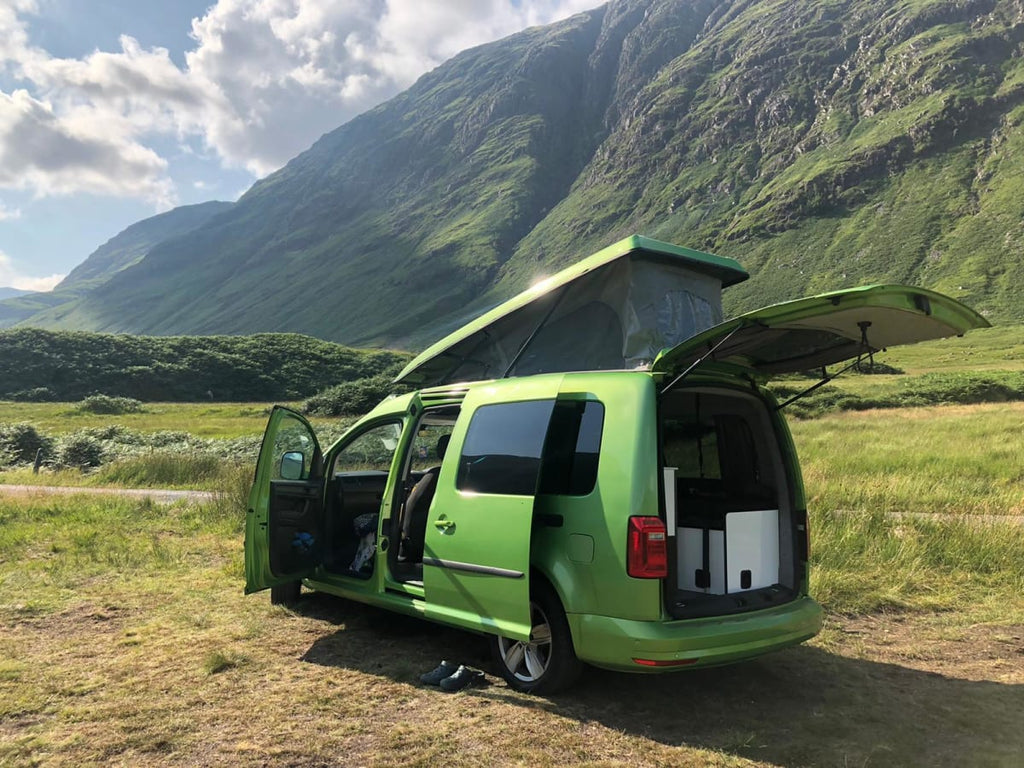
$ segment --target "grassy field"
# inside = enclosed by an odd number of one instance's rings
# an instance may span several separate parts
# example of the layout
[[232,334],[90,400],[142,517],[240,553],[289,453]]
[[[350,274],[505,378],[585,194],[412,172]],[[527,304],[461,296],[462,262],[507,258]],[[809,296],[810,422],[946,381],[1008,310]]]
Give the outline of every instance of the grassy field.
[[[1018,720],[1024,701],[1024,561],[1024,529],[1012,525],[993,531],[952,521],[814,515],[815,589],[832,615],[823,634],[809,644],[742,665],[672,676],[642,677],[593,670],[577,690],[556,698],[533,698],[513,693],[491,674],[490,685],[451,696],[416,684],[417,676],[445,656],[486,668],[483,642],[476,637],[323,596],[305,596],[294,612],[270,605],[265,595],[242,596],[241,518],[237,495],[212,504],[163,507],[144,502],[76,497],[0,499],[0,765],[500,765],[1015,765],[1024,747]],[[896,529],[912,547],[890,544]],[[945,541],[964,549],[952,559]],[[861,593],[876,595],[867,606]]]
[[1024,516],[1024,402],[966,406],[946,406],[839,413],[815,419],[790,422],[801,462],[810,506],[816,509],[978,515]]
[[261,433],[272,404],[252,403],[146,403],[142,412],[121,414],[116,416],[88,413],[77,409],[74,403],[35,403],[0,401],[0,423],[29,422],[39,430],[60,434],[91,428],[104,427],[114,423],[131,429],[148,432],[185,430],[199,437],[226,439],[248,436]]
[[[1024,523],[1024,402],[834,413],[792,423],[810,505],[812,592],[827,609],[826,629],[810,643],[742,665],[654,678],[590,671],[579,688],[556,698],[517,695],[491,674],[488,686],[452,696],[417,685],[418,675],[446,657],[488,668],[482,639],[323,596],[305,596],[294,611],[271,606],[265,595],[242,596],[242,505],[252,466],[208,460],[206,455],[149,453],[112,462],[91,473],[13,470],[0,474],[0,482],[220,488],[228,491],[214,501],[164,507],[139,499],[0,494],[0,765],[600,765],[1019,766],[1024,745]],[[145,413],[112,417],[75,415],[73,404],[0,404],[0,422],[25,422],[60,435],[115,422],[141,432],[202,429],[203,437],[249,444],[263,429],[267,406],[260,404],[147,405]],[[973,358],[976,370],[1011,371],[1021,367],[1024,337],[1019,329],[995,329],[938,347],[922,345],[885,358],[908,375],[850,377],[855,386],[886,386],[884,380],[960,371],[957,355]],[[338,432],[345,422],[323,419],[317,428]]]

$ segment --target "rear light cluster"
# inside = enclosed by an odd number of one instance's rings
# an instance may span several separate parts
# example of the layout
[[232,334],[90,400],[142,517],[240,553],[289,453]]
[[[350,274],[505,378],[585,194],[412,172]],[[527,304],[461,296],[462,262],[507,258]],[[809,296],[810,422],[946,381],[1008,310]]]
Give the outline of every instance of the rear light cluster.
[[668,576],[667,534],[664,521],[657,517],[649,516],[631,516],[629,520],[627,550],[627,574],[635,578],[664,578]]

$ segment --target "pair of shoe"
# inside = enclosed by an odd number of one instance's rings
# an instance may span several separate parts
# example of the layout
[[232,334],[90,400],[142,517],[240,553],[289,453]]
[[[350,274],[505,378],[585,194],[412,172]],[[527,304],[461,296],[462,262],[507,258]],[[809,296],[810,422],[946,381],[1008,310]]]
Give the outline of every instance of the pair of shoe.
[[428,673],[421,675],[420,679],[422,683],[429,685],[437,685],[446,692],[455,692],[463,689],[470,685],[484,682],[485,677],[483,672],[476,670],[464,665],[459,665],[443,660],[440,665]]

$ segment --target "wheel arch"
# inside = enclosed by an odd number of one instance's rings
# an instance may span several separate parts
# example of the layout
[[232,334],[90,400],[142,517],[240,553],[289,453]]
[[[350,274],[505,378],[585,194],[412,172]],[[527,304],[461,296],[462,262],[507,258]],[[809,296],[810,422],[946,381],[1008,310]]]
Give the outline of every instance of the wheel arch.
[[579,639],[573,629],[574,621],[568,620],[569,614],[567,608],[568,602],[563,590],[557,585],[557,580],[552,578],[544,571],[535,565],[530,568],[531,590],[531,594],[536,587],[549,590],[559,602],[562,609],[566,615],[574,651],[579,655]]

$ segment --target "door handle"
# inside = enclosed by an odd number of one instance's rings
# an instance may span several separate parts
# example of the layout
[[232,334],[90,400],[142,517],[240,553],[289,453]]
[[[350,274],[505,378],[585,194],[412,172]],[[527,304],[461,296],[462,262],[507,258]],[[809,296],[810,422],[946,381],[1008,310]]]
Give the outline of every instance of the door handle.
[[435,527],[443,533],[449,532],[455,528],[455,522],[450,520],[444,519],[439,519],[434,522]]

